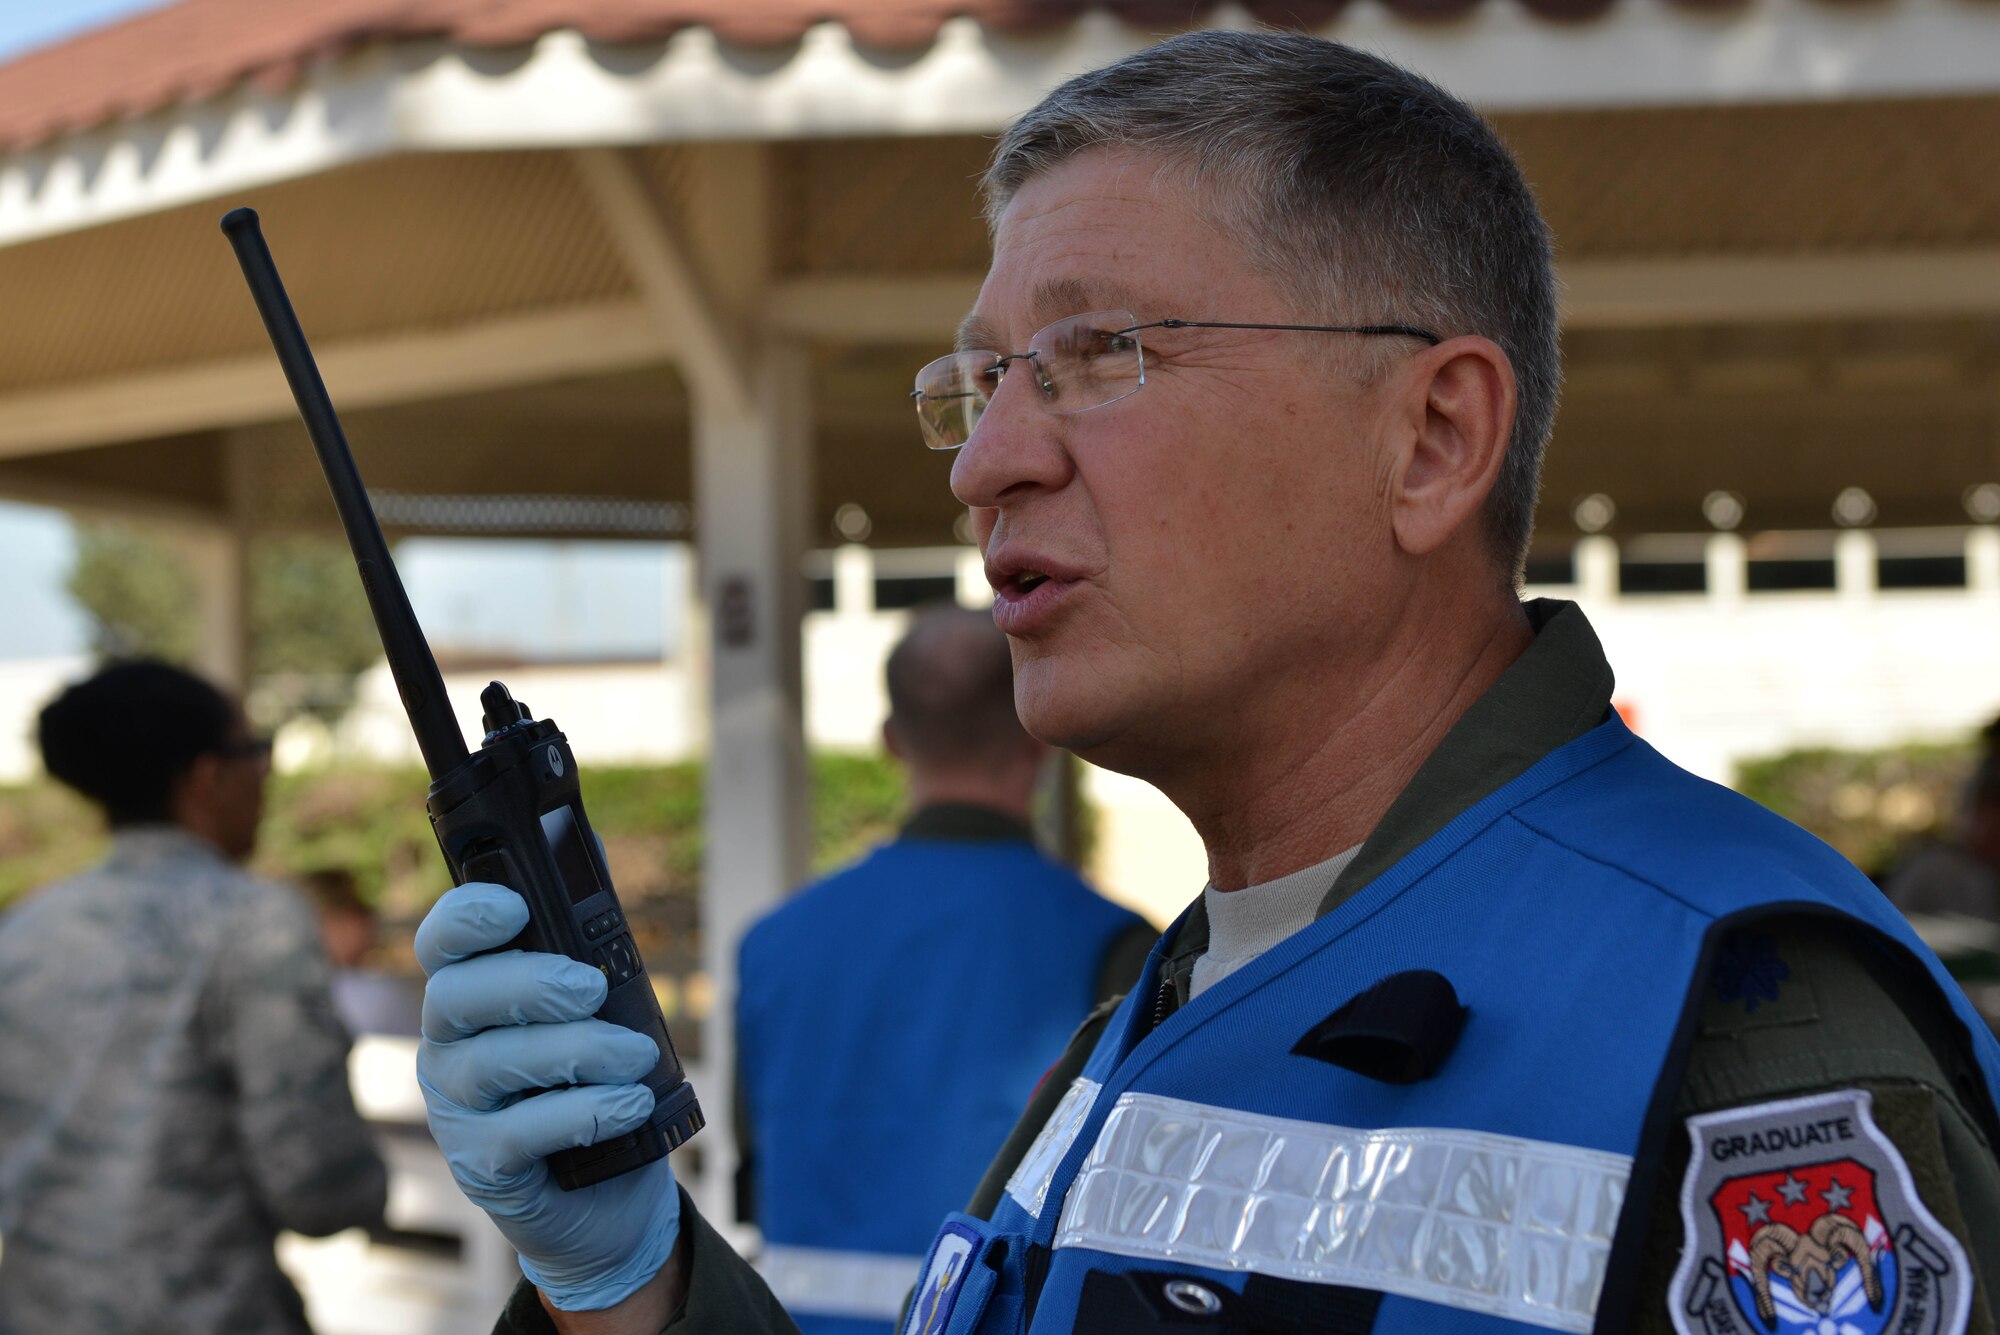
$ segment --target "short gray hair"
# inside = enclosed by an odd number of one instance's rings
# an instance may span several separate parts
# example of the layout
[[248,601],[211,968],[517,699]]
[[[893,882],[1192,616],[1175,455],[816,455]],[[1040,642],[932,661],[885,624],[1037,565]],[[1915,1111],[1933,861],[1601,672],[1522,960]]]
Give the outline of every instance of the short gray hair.
[[[1100,147],[1142,150],[1185,172],[1207,206],[1243,238],[1250,264],[1276,281],[1311,322],[1401,323],[1426,327],[1446,338],[1469,333],[1490,337],[1507,354],[1519,383],[1517,417],[1484,519],[1494,555],[1517,582],[1524,566],[1545,449],[1560,389],[1558,303],[1550,234],[1516,162],[1490,126],[1466,104],[1415,73],[1340,44],[1289,32],[1207,31],[1181,35],[1060,85],[1002,135],[983,181],[991,224],[1025,182],[1077,153]],[[1193,318],[1230,319],[1232,312],[1201,312]]]

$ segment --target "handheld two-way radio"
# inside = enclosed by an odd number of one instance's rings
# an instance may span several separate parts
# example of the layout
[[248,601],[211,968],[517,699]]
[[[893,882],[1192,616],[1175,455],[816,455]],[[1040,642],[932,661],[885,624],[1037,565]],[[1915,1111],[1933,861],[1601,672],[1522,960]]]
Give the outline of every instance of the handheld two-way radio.
[[432,781],[426,806],[454,883],[489,881],[513,888],[527,901],[531,917],[519,936],[502,948],[561,954],[601,968],[610,987],[597,1017],[647,1035],[657,1043],[661,1059],[645,1081],[657,1099],[649,1123],[626,1135],[549,1156],[552,1173],[565,1190],[591,1185],[659,1159],[699,1130],[705,1121],[666,1030],[663,1016],[583,807],[574,759],[564,736],[550,720],[537,720],[496,681],[481,694],[486,734],[478,750],[469,754],[444,691],[438,668],[412,610],[298,320],[286,295],[253,209],[238,208],[222,219],[331,488],[396,683]]

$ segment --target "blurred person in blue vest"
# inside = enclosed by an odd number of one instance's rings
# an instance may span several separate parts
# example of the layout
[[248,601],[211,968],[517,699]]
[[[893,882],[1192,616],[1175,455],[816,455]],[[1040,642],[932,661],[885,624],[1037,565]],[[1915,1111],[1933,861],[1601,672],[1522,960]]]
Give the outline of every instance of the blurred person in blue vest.
[[304,1305],[272,1254],[280,1229],[322,1235],[381,1220],[387,1173],[353,1104],[347,1080],[348,1037],[328,997],[328,964],[311,910],[296,892],[245,873],[261,819],[270,743],[251,735],[239,707],[206,681],[159,661],[117,663],[63,692],[39,714],[38,737],[47,771],[101,807],[113,834],[110,854],[96,869],[38,891],[0,917],[0,1325],[3,1335],[304,1334]]
[[[888,658],[884,745],[907,770],[911,813],[896,839],[799,893],[756,925],[742,941],[737,1016],[742,1197],[765,1235],[762,1273],[807,1335],[887,1335],[941,1217],[964,1204],[1040,1078],[1095,1003],[1130,989],[1158,933],[1141,919],[1101,898],[1069,868],[1036,850],[1029,825],[1030,802],[1050,748],[1025,733],[1014,710],[1010,647],[988,613],[944,605],[921,611]],[[981,998],[977,1008],[935,1004],[952,993]]]

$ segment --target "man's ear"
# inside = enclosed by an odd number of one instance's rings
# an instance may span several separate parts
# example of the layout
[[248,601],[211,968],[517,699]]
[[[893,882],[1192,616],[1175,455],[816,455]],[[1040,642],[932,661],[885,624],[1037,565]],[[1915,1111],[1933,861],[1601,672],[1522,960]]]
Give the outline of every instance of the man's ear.
[[906,759],[893,719],[885,719],[881,728],[882,741],[886,752],[892,757],[900,761]]
[[1445,342],[1414,359],[1405,375],[1401,414],[1405,432],[1402,452],[1395,462],[1390,499],[1392,526],[1398,546],[1410,556],[1428,556],[1478,519],[1497,478],[1512,431],[1517,398],[1517,381],[1505,353],[1490,339],[1466,335]]

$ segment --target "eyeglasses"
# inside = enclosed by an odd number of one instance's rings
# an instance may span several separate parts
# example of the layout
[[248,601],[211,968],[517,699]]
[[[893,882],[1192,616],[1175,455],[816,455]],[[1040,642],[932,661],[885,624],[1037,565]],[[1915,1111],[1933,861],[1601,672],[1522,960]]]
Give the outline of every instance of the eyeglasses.
[[1074,316],[1052,323],[1032,335],[1026,352],[1004,353],[982,349],[960,351],[934,360],[918,371],[912,395],[926,446],[934,450],[953,450],[965,444],[1013,362],[1028,362],[1046,412],[1068,417],[1115,403],[1137,392],[1145,383],[1145,363],[1140,331],[1151,329],[1228,329],[1387,335],[1417,338],[1435,347],[1442,339],[1422,328],[1394,324],[1333,326],[1213,322],[1168,319],[1141,324],[1130,310],[1106,310]]

